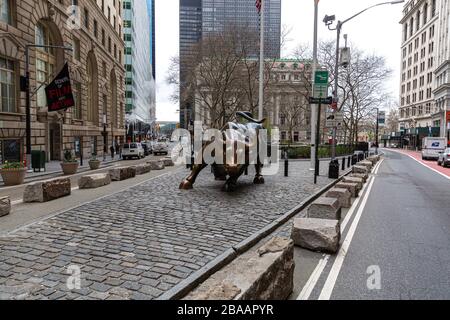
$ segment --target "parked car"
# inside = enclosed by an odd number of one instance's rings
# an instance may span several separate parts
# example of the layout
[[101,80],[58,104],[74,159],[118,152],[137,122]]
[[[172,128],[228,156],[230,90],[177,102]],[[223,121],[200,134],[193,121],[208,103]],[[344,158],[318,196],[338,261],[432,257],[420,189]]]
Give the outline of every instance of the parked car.
[[447,139],[444,137],[425,137],[422,141],[422,158],[423,160],[427,159],[431,159],[436,160],[439,158],[439,153],[444,151],[446,149],[447,143]]
[[153,148],[153,154],[156,155],[163,154],[168,156],[169,148],[167,141],[164,139],[159,139],[154,143]]
[[446,148],[444,151],[439,153],[439,156],[437,161],[438,165],[442,165],[443,167],[447,167],[445,166],[450,165],[450,148]]
[[126,143],[123,145],[122,152],[122,157],[124,160],[132,158],[143,158],[145,157],[145,153],[144,149],[141,144],[142,143]]

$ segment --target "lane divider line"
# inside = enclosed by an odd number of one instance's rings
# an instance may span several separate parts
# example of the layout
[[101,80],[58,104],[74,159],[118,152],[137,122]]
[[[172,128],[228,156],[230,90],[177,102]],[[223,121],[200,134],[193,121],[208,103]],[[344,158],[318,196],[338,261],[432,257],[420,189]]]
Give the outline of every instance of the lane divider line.
[[[319,262],[316,267],[313,271],[310,277],[297,298],[297,300],[308,300],[310,296],[322,274],[331,256],[332,255],[326,254]],[[367,188],[370,183],[375,177],[371,176],[361,191],[359,195],[355,200],[341,225],[341,232],[344,233],[349,221],[352,219],[354,212],[358,206]],[[378,173],[379,168],[384,160],[385,159],[381,159],[375,166],[373,172],[374,176]]]
[[366,193],[364,197],[353,221],[350,227],[346,237],[339,251],[331,269],[328,275],[327,279],[318,299],[320,300],[330,300],[333,291],[339,274],[343,264],[346,256],[349,250],[350,245],[361,217],[366,205],[372,188],[375,180],[374,177],[370,182]]

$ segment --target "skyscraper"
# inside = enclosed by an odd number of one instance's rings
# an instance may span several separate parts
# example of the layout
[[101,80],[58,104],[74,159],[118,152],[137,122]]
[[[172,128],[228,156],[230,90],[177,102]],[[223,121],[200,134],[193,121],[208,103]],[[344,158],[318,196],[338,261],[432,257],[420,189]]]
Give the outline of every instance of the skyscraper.
[[[180,0],[179,34],[180,48],[180,97],[183,95],[183,84],[186,78],[186,62],[189,56],[192,54],[191,47],[201,39],[202,33],[202,0]],[[193,101],[180,99],[180,123],[182,127],[187,128],[193,112]]]
[[155,40],[155,31],[156,33],[155,24],[155,1],[157,0],[147,0],[148,15],[150,19],[150,55],[152,67],[152,70],[153,78],[156,79],[156,61]]
[[125,62],[126,76],[125,80],[126,90],[126,110],[127,138],[132,140],[137,139],[145,139],[145,136],[150,133],[155,120],[155,82],[153,77],[152,62],[152,31],[150,27],[152,26],[150,12],[147,1],[135,0],[124,0],[124,26],[125,54]]
[[[228,26],[241,27],[251,31],[259,36],[260,18],[255,5],[255,0],[180,0],[180,91],[183,91],[183,83],[186,71],[185,63],[186,59],[192,53],[190,50],[191,46],[196,43],[203,37],[216,32],[221,32]],[[265,57],[276,59],[280,57],[281,17],[281,0],[265,0]],[[180,99],[180,123],[182,127],[187,127],[193,115],[192,101]],[[255,52],[251,52],[250,57],[254,58],[259,56],[259,49]]]

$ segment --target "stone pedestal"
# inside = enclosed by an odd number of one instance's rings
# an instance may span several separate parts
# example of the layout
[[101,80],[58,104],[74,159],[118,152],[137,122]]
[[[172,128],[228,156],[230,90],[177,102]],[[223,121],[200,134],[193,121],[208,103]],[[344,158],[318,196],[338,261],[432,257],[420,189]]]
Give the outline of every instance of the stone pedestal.
[[9,197],[8,196],[6,197],[0,197],[0,217],[5,216],[9,214],[11,209],[11,202]]
[[335,198],[321,197],[313,202],[309,207],[307,211],[308,218],[330,219],[337,220],[341,220],[341,206],[339,200]]
[[339,188],[333,188],[327,192],[325,196],[329,198],[337,198],[342,208],[350,208],[351,206],[351,193],[347,189]]
[[338,220],[305,218],[294,219],[294,224],[292,230],[291,237],[295,244],[296,245],[309,250],[321,252],[335,253],[339,250],[340,232],[340,224]]
[[99,173],[101,174],[96,174],[88,175],[81,177],[78,182],[79,189],[92,189],[102,187],[111,183],[111,178],[109,174],[105,173]]
[[25,203],[36,202],[45,202],[53,200],[70,195],[71,193],[71,183],[69,178],[63,178],[61,179],[48,180],[46,181],[33,183],[26,186],[24,193],[23,200]]

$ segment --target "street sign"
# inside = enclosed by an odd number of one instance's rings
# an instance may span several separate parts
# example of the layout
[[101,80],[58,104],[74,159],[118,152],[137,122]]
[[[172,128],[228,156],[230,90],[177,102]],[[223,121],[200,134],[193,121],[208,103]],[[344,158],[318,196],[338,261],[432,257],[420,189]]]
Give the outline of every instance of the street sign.
[[315,73],[315,79],[314,83],[317,84],[328,85],[328,79],[329,75],[328,71],[324,70],[317,70]]
[[327,96],[328,94],[328,82],[329,74],[327,70],[316,70],[314,76],[314,97],[317,98],[322,98]]
[[326,127],[341,127],[343,124],[344,119],[343,114],[342,112],[327,112],[326,115]]
[[332,97],[322,98],[310,97],[309,99],[309,103],[312,104],[323,104],[328,105],[332,104]]
[[378,115],[378,122],[379,126],[384,126],[385,124],[385,113],[384,111],[380,111]]

